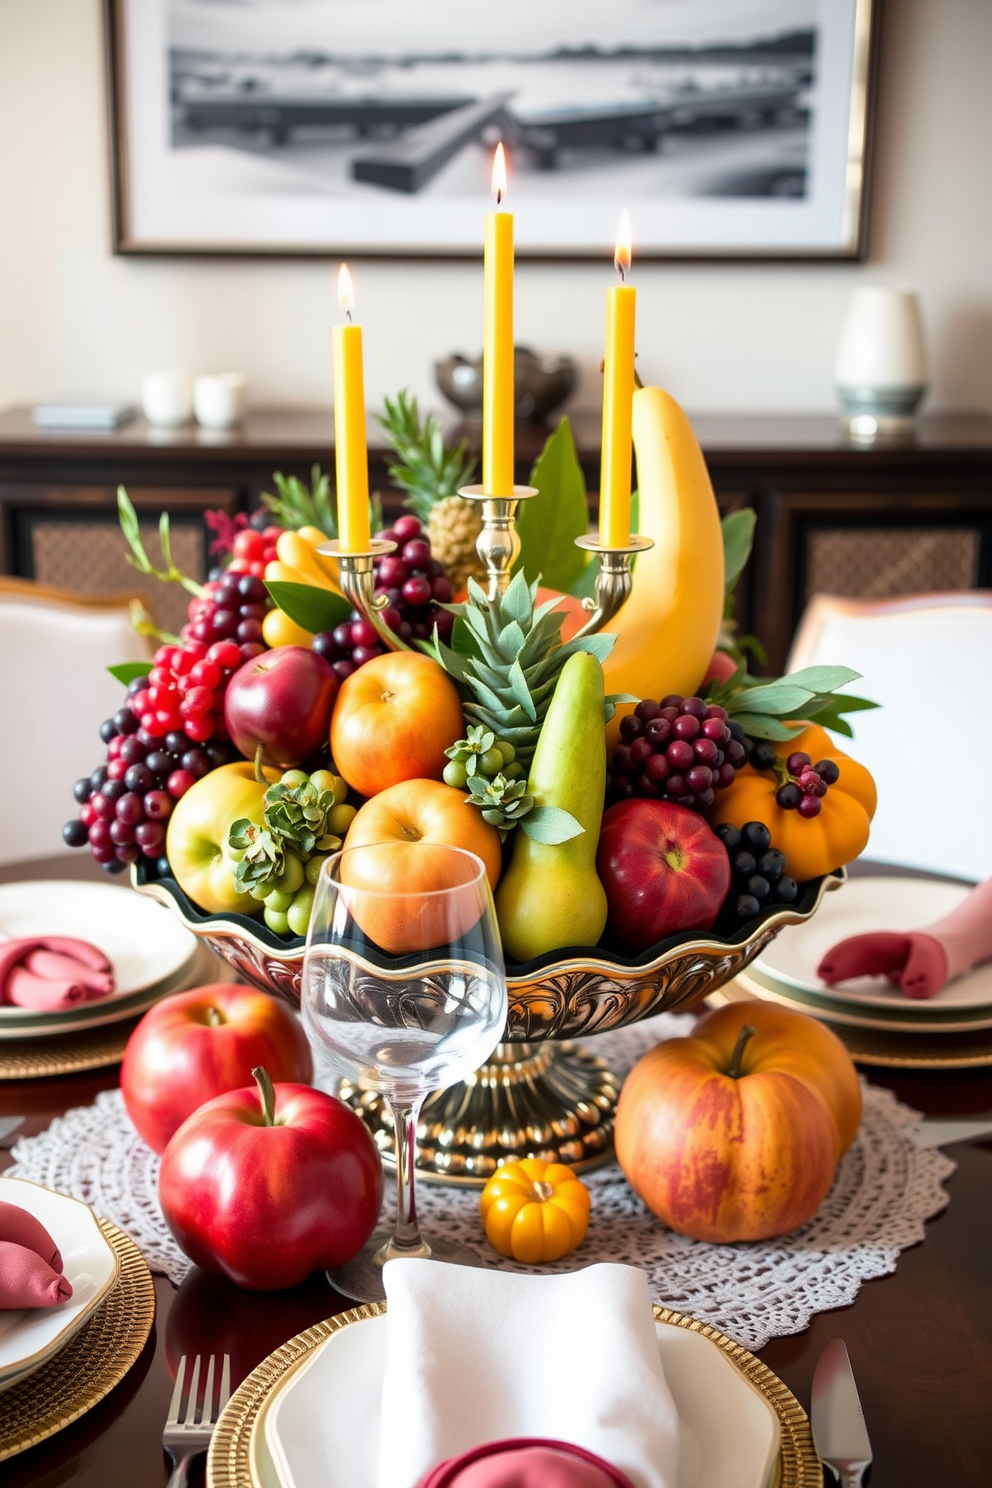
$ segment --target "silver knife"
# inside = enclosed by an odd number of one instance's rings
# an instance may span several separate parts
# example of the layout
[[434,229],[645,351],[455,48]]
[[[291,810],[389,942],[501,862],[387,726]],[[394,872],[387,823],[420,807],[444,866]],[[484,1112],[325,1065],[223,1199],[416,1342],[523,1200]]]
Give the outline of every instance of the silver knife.
[[25,1116],[10,1116],[8,1117],[0,1117],[0,1145],[7,1146],[12,1145],[3,1140],[10,1136],[22,1126],[25,1120]]
[[842,1339],[835,1339],[825,1347],[816,1365],[812,1383],[810,1420],[815,1447],[823,1463],[832,1469],[843,1488],[860,1488],[865,1473],[872,1461],[872,1453],[846,1345]]
[[934,1120],[928,1119],[916,1123],[907,1128],[908,1135],[918,1148],[942,1147],[950,1144],[992,1136],[992,1121],[948,1120]]

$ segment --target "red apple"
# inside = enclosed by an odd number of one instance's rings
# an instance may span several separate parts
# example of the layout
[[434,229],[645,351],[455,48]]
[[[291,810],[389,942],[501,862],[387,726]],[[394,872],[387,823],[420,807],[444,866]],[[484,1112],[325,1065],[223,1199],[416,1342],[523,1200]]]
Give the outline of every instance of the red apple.
[[121,1069],[120,1082],[125,1105],[136,1129],[154,1151],[161,1153],[179,1126],[202,1104],[225,1092],[245,1086],[254,1067],[263,1063],[277,1080],[309,1081],[312,1076],[312,1056],[302,1025],[288,1005],[256,989],[228,984],[210,984],[166,997],[146,1013],[129,1038]]
[[687,808],[669,802],[645,799],[629,799],[613,806],[604,814],[597,857],[597,872],[606,892],[609,909],[608,931],[626,946],[640,951],[674,933],[711,927],[731,886],[730,862],[725,847],[701,817]]
[[374,1141],[361,1119],[338,1099],[300,1084],[272,1085],[263,1069],[252,1071],[259,1086],[227,1092],[199,1108],[176,1132],[163,1155],[158,1192],[165,1220],[186,1255],[204,1269],[223,1272],[238,1285],[254,1290],[272,1290],[295,1286],[319,1268],[335,1268],[353,1258],[373,1232],[382,1201],[383,1171]]
[[321,655],[303,646],[281,646],[268,651],[241,666],[230,679],[225,696],[224,714],[226,729],[239,751],[252,761],[261,745],[264,762],[290,768],[314,755],[326,742],[339,682],[330,664]]

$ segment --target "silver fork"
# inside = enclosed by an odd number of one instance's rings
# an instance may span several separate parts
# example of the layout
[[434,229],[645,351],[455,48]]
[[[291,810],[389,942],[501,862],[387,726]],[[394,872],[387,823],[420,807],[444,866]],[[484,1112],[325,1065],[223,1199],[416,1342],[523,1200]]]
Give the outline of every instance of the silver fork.
[[198,1392],[201,1356],[195,1356],[184,1410],[184,1387],[187,1358],[182,1355],[163,1435],[163,1446],[173,1460],[175,1466],[166,1488],[186,1488],[190,1463],[197,1456],[207,1451],[213,1431],[221,1412],[230,1398],[230,1358],[224,1354],[218,1397],[214,1404],[215,1356],[209,1356],[202,1399]]

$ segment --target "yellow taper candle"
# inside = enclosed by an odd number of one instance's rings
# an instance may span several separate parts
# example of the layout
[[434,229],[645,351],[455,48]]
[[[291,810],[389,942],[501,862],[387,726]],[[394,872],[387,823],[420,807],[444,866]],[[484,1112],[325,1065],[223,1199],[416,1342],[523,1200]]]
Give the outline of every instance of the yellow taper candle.
[[[485,292],[484,325],[483,456],[483,485],[487,495],[510,496],[514,485],[514,390],[513,289],[514,250],[512,213],[497,210],[486,215],[484,272]],[[499,143],[495,153],[492,181],[495,200],[498,208],[506,192],[506,172],[503,146]]]
[[370,543],[368,473],[364,387],[362,325],[351,323],[354,301],[352,282],[347,266],[342,264],[339,272],[338,289],[339,303],[348,316],[348,323],[333,326],[332,332],[338,532],[340,550],[345,553],[366,552]]
[[626,207],[621,214],[614,261],[622,283],[607,289],[606,312],[599,532],[600,542],[607,547],[621,548],[627,545],[630,534],[632,440],[631,433],[635,359],[635,289],[623,282],[631,261],[631,236],[629,215]]

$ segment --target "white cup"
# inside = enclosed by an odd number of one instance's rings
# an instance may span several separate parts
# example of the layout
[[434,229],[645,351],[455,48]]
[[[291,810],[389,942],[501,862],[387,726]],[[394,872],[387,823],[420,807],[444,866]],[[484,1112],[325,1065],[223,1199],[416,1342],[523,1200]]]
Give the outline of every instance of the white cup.
[[193,401],[194,379],[191,371],[179,368],[172,368],[146,374],[142,382],[142,407],[148,421],[155,426],[171,428],[189,423],[193,416]]
[[205,428],[219,430],[234,428],[243,421],[247,406],[247,378],[241,373],[218,373],[198,376],[195,380],[193,391],[193,404],[197,420]]
[[854,291],[844,321],[835,363],[835,386],[849,419],[874,419],[879,429],[909,425],[926,390],[927,366],[918,300],[916,294],[885,286],[863,286]]

